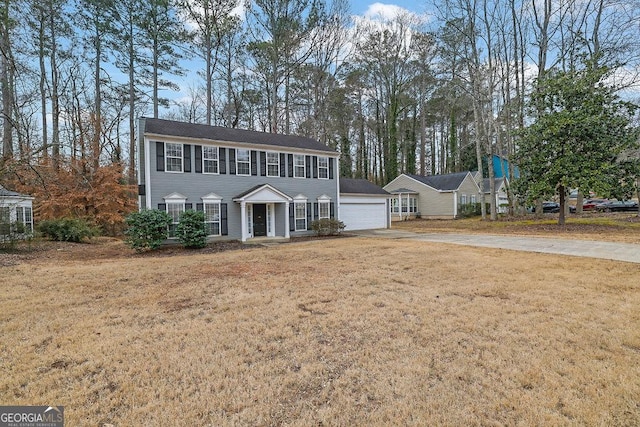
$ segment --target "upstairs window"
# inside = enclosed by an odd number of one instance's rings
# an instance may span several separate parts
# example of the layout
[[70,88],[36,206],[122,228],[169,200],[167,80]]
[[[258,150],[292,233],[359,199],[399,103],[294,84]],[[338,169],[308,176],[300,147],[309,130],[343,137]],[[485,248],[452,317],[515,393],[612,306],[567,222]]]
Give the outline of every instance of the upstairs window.
[[329,158],[327,157],[318,157],[318,178],[323,179],[329,179]]
[[183,145],[174,143],[165,143],[165,171],[170,172],[183,172]]
[[293,158],[294,160],[294,177],[297,178],[305,178],[305,157],[304,155],[294,154]]
[[219,164],[218,147],[208,146],[202,146],[203,168],[203,173],[210,174],[219,174]]
[[247,176],[251,174],[250,167],[250,150],[242,149],[236,149],[236,175],[243,175]]
[[266,163],[267,161],[267,177],[279,177],[280,173],[280,167],[279,160],[280,158],[278,153],[271,152],[267,152],[266,156],[267,156]]

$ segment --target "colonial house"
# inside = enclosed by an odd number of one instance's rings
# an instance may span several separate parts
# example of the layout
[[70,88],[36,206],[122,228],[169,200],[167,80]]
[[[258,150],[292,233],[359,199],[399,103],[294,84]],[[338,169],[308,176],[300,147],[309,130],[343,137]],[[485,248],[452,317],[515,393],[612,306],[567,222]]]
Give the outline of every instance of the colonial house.
[[292,236],[308,234],[312,220],[324,218],[339,218],[340,195],[338,173],[338,152],[313,139],[158,119],[141,118],[139,124],[138,154],[139,158],[139,209],[163,209],[174,219],[174,226],[170,227],[170,235],[174,234],[181,212],[190,209],[204,211],[206,227],[210,240],[231,239],[245,241],[257,238],[288,238]]
[[32,204],[34,197],[8,190],[0,185],[0,241],[11,240],[25,237],[33,233],[33,211]]
[[441,175],[423,176],[411,174],[401,174],[383,188],[393,195],[391,206],[392,220],[406,219],[420,216],[424,218],[441,219],[457,218],[461,212],[461,206],[475,203],[479,201],[480,189],[471,172],[461,172]]

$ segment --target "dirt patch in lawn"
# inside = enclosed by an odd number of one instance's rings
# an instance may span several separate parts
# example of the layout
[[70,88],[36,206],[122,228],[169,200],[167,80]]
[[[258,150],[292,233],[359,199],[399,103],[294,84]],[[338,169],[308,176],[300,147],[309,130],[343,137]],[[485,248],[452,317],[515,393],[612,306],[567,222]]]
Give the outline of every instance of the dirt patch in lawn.
[[1,268],[0,295],[0,365],[0,394],[4,405],[47,403],[64,405],[68,425],[518,425],[634,425],[640,417],[640,312],[640,266],[608,261],[400,240],[368,239],[353,237],[204,253],[177,253],[170,256],[124,256],[122,243],[107,240],[92,259],[87,256],[92,245],[42,249],[40,256]]

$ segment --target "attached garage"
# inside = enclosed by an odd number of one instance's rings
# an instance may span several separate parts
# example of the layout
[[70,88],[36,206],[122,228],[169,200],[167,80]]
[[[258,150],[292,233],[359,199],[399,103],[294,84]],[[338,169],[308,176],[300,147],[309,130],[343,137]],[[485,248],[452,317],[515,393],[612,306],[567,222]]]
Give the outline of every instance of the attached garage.
[[366,180],[360,179],[356,179],[340,178],[340,206],[339,215],[340,219],[345,225],[345,231],[356,230],[389,228],[390,224],[390,219],[389,200],[391,195],[380,187]]

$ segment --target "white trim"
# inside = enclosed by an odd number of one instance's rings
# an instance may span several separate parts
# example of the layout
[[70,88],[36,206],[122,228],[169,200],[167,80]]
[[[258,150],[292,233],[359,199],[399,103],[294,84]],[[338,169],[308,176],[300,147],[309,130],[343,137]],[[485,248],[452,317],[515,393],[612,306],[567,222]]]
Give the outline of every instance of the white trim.
[[[279,203],[292,200],[292,198],[269,184],[265,184],[261,186],[256,188],[249,193],[241,197],[233,199],[234,202],[239,202],[268,203],[268,202]],[[266,196],[268,192],[271,193],[271,196],[267,198],[257,198],[258,195]]]
[[[308,226],[307,222],[307,218],[309,213],[307,211],[307,199],[303,200],[305,201],[299,200],[294,201],[294,229],[296,232],[303,231],[307,231]],[[298,211],[297,213],[296,205],[300,204],[304,206],[304,214],[303,218],[301,218],[297,216]],[[304,228],[299,229],[297,225],[299,225],[297,223],[299,219],[304,219]]]
[[223,198],[220,196],[214,193],[210,193],[206,195],[201,197],[201,198],[205,203],[208,202],[221,201]]
[[[316,156],[317,158],[317,169],[316,173],[319,180],[320,179],[326,180],[330,179],[330,173],[329,175],[330,167],[329,165],[330,159],[328,156]],[[320,166],[320,159],[326,159],[327,161],[327,166],[322,168],[323,170],[326,169],[327,176],[325,177],[321,177],[320,174],[321,167]]]
[[[151,172],[150,151],[150,147],[151,141],[145,137],[144,141],[143,148],[145,152],[145,176],[143,177],[144,181],[145,189],[145,204],[147,209],[151,209]],[[142,205],[140,208],[143,209]]]
[[[292,162],[293,160],[293,178],[306,178],[306,171],[307,167],[306,162],[306,156],[303,154],[295,154],[294,152]],[[302,166],[296,164],[296,156],[298,157],[302,157],[303,161],[303,162]],[[297,168],[299,168],[302,167],[303,171],[302,176],[297,176],[296,174]]]
[[[164,144],[164,172],[169,173],[184,173],[185,166],[184,163],[184,145],[186,145],[182,143],[170,142],[165,142],[159,141]],[[167,144],[178,145],[181,147],[180,154],[179,158],[181,167],[179,171],[169,171],[167,166],[169,157],[167,153],[168,152],[167,148]],[[177,158],[179,157],[173,156],[170,158]]]
[[[235,160],[234,158],[236,176],[251,176],[251,151],[253,150],[242,148],[235,148]],[[248,159],[245,163],[244,159],[242,162],[243,164],[247,163],[248,165],[248,173],[242,173],[242,174],[238,172],[238,167],[240,163],[238,160],[238,151],[241,151],[239,150],[248,152]]]
[[[220,175],[220,153],[218,145],[212,145],[206,144],[208,145],[201,145],[201,164],[202,174],[209,175]],[[210,158],[205,158],[205,148],[214,148],[216,151],[216,157],[215,161],[217,165],[217,172],[205,172],[205,161],[214,161]]]
[[[281,153],[274,151],[265,151],[265,169],[266,177],[280,177],[280,172],[281,168],[280,161],[280,155]],[[277,159],[277,173],[274,175],[270,175],[269,172],[269,165],[274,166],[274,163],[269,163],[269,154],[275,155]]]

